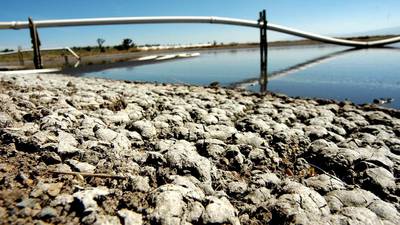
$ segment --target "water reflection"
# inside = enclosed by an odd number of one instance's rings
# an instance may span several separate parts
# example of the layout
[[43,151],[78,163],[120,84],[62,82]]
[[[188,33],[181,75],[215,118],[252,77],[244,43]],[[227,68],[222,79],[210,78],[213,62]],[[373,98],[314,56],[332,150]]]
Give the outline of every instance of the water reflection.
[[333,59],[351,52],[360,50],[356,48],[347,49],[338,51],[314,58],[277,71],[267,74],[261,72],[260,76],[257,78],[252,78],[237,82],[231,84],[231,87],[236,88],[247,88],[252,85],[258,83],[260,87],[260,92],[262,93],[266,92],[268,88],[267,89],[268,80],[270,80],[278,78],[289,75],[296,72],[321,64]]
[[[283,93],[292,96],[301,96],[330,99],[343,100],[348,99],[358,104],[371,103],[376,99],[382,99],[392,98],[395,100],[384,105],[389,107],[400,108],[400,64],[398,63],[400,52],[398,48],[381,48],[377,49],[366,49],[356,50],[342,54],[334,60],[328,60],[303,70],[299,70],[293,73],[289,76],[274,76],[268,87],[270,91]],[[248,88],[259,90],[258,84]]]
[[264,72],[261,72],[260,76],[258,81],[260,86],[260,93],[262,93],[262,94],[267,92],[268,76],[268,74]]

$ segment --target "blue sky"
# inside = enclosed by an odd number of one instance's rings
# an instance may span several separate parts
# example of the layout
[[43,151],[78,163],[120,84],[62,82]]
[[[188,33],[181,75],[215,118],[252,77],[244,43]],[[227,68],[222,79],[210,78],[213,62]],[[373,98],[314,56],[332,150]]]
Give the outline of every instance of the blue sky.
[[[102,17],[137,16],[215,16],[230,17],[257,20],[259,10],[266,9],[269,22],[287,26],[317,33],[335,35],[361,32],[389,27],[400,27],[400,0],[321,0],[253,0],[249,1],[229,0],[150,0],[146,1],[110,0],[7,0],[1,2],[0,21],[27,20],[28,15],[38,20],[47,19],[85,18]],[[100,37],[106,40],[105,45],[112,45],[120,43],[123,38],[131,38],[136,44],[146,44],[159,43],[163,44],[190,43],[206,43],[215,40],[219,42],[253,42],[258,40],[258,33],[256,29],[222,25],[194,24],[171,24],[163,25],[131,25],[49,28],[38,29],[43,47],[54,47],[96,45],[96,39]],[[15,48],[19,45],[25,48],[30,46],[29,32],[25,30],[0,30],[0,49],[7,48]],[[292,37],[269,31],[269,40],[289,39]]]

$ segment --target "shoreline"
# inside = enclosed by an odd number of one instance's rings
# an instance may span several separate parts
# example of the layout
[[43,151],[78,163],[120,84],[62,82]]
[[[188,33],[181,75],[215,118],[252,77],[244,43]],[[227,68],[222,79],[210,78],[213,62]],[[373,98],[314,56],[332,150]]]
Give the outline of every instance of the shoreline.
[[[165,54],[182,52],[205,51],[210,51],[229,50],[251,48],[259,48],[259,43],[234,43],[232,44],[219,45],[213,46],[199,47],[176,49],[155,50],[141,51],[137,51],[133,49],[126,51],[112,51],[112,53],[105,53],[95,52],[99,50],[92,50],[94,53],[89,54],[80,49],[77,53],[83,58],[80,67],[89,67],[93,65],[100,65],[101,68],[105,63],[110,65],[128,61],[136,58],[156,54]],[[331,44],[327,44],[315,41],[300,39],[301,40],[283,41],[277,41],[269,42],[267,46],[274,48],[301,47],[322,45],[320,46],[331,46]],[[55,67],[64,67],[64,59],[59,51],[52,51],[49,53],[43,53],[43,60],[46,68]],[[370,36],[352,37],[344,38],[349,40],[366,41],[372,41],[384,38],[394,37],[394,35],[383,35],[379,36]],[[18,65],[19,62],[17,57],[10,61],[6,56],[0,56],[0,60],[4,60],[4,65],[9,64],[12,68]],[[26,68],[33,68],[33,63],[26,59],[31,57],[26,52],[24,57],[26,62],[25,65]],[[67,54],[68,55],[68,59],[71,67],[76,61],[76,59]],[[82,56],[80,51],[85,52]],[[90,48],[96,49],[96,47],[92,47]]]
[[95,63],[88,65],[79,66],[76,68],[68,67],[70,68],[63,68],[63,73],[74,75],[81,74],[79,73],[95,72],[108,69],[124,67],[131,66],[137,66],[144,65],[155,64],[173,61],[190,59],[192,58],[176,58],[159,61],[154,60],[142,61],[135,61],[135,59],[146,56],[159,54],[164,55],[175,53],[175,54],[180,53],[190,53],[199,52],[199,53],[215,51],[229,51],[239,49],[255,49],[256,47],[247,46],[243,46],[238,48],[234,47],[228,48],[218,48],[214,49],[210,48],[204,48],[185,50],[184,51],[180,50],[167,50],[153,51],[145,52],[148,54],[142,54],[144,52],[136,53],[130,57],[124,55],[122,56],[127,58],[121,59],[113,58],[109,60],[116,62],[100,62],[104,58],[97,59]]
[[157,84],[96,78],[73,77],[60,74],[25,75],[0,75],[0,166],[2,184],[0,188],[0,219],[6,223],[81,223],[86,224],[100,223],[125,224],[132,220],[139,224],[276,224],[295,223],[299,224],[344,223],[396,224],[400,219],[400,184],[398,178],[400,174],[400,110],[379,108],[374,106],[357,106],[352,103],[318,99],[293,98],[270,93],[266,95],[224,88],[171,84]]

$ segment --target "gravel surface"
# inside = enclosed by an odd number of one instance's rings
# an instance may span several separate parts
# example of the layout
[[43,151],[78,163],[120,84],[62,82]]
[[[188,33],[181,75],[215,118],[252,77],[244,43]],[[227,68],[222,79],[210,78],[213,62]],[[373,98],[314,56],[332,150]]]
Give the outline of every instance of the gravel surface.
[[140,83],[87,78],[75,78],[57,74],[39,75],[0,75],[0,223],[7,224],[249,224],[398,224],[400,220],[400,185],[399,181],[400,163],[400,111],[368,106],[357,106],[349,102],[338,102],[327,100],[292,98],[275,94],[261,95],[248,92],[218,88]]

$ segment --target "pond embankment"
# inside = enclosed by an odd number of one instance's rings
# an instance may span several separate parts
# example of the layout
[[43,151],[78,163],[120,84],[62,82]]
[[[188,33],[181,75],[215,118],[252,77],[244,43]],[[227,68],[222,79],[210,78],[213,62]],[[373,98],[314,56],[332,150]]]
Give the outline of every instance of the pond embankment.
[[79,78],[55,74],[25,75],[0,75],[0,153],[0,221],[6,224],[42,223],[80,224],[290,224],[397,224],[400,219],[400,187],[399,183],[400,165],[400,111],[326,100],[293,98],[271,94],[265,95],[221,88],[128,82],[89,78]]

